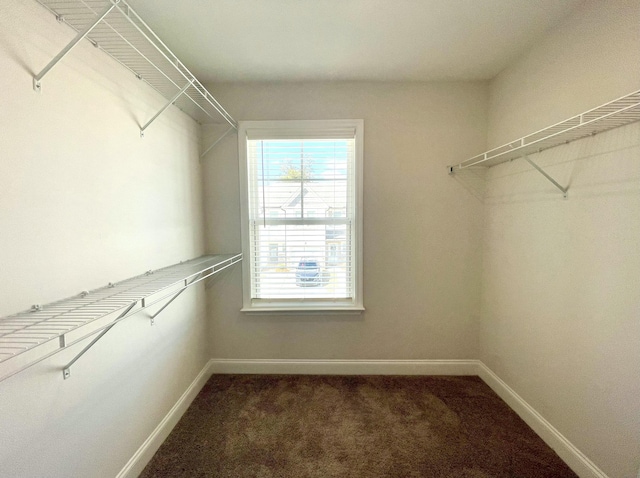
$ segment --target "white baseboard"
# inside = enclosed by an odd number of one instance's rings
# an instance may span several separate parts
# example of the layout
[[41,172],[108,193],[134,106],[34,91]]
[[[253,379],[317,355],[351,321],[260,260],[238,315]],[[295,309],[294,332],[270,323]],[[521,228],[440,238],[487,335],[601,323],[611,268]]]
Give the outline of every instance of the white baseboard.
[[115,478],[135,478],[139,475],[205,384],[212,374],[307,374],[344,375],[471,375],[478,376],[494,390],[569,466],[581,478],[609,478],[606,474],[599,468],[521,397],[481,361],[477,360],[270,360],[248,359],[211,359],[202,370],[176,403]]
[[208,362],[171,409],[118,474],[115,478],[137,478],[144,468],[149,462],[160,446],[168,436],[192,402],[211,376],[211,362]]
[[597,466],[519,395],[483,363],[478,361],[478,376],[486,383],[543,439],[580,478],[608,478],[606,474],[601,470]]
[[214,359],[210,361],[212,373],[255,374],[289,374],[344,375],[478,375],[478,360],[472,360],[270,360],[248,359]]

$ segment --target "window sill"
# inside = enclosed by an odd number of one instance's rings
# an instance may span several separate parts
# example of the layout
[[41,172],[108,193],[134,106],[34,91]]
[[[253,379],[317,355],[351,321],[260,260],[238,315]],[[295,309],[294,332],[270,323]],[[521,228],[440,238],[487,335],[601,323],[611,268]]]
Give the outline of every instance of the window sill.
[[293,307],[243,307],[240,311],[248,315],[359,315],[366,310],[363,306],[341,307]]

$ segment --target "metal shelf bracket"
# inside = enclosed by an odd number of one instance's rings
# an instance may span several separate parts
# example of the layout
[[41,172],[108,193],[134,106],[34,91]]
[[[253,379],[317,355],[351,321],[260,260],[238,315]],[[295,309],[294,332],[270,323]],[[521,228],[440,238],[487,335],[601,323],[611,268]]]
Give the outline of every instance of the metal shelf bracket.
[[[41,92],[41,81],[48,72],[55,66],[82,40],[114,9],[121,0],[110,0],[111,4],[101,12],[93,23],[86,27],[83,31],[79,32],[75,38],[49,62],[41,72],[34,76],[33,81],[33,87],[36,92]],[[58,21],[64,21],[63,17],[59,15]]]
[[[133,301],[113,322],[113,323],[103,330],[80,352],[63,368],[63,377],[65,380],[70,377],[70,367],[83,355],[92,347],[110,330],[123,318],[130,312],[132,308],[136,305],[138,301]],[[60,346],[64,347],[65,343],[64,336],[60,336]]]
[[[640,89],[631,93],[570,118],[529,134],[518,139],[475,156],[454,166],[448,166],[448,171],[451,175],[456,171],[475,166],[489,167],[520,158],[524,155],[530,155],[574,141],[635,122],[640,120]],[[564,189],[556,184],[559,189]]]
[[456,174],[456,170],[457,171],[471,170],[482,171],[487,169],[484,167],[476,167],[472,166],[466,167],[461,167],[460,165],[450,166],[447,166],[447,171],[449,175],[453,175]]
[[173,98],[166,103],[164,107],[155,114],[145,125],[141,127],[140,132],[140,138],[144,137],[144,132],[147,127],[159,116],[168,108],[180,98],[185,92],[193,83],[195,79],[191,79]]
[[62,368],[63,378],[70,378],[70,367],[118,323],[158,303],[162,307],[152,315],[152,320],[159,314],[185,290],[230,267],[242,260],[242,252],[233,254],[208,255],[155,270],[115,283],[48,304],[36,304],[32,308],[0,319],[0,382],[64,350],[82,343],[85,348]]
[[[70,367],[83,355],[92,347],[108,332],[135,307],[138,301],[134,301],[108,326],[103,330],[81,351],[63,368],[63,377],[65,380],[70,377]],[[158,315],[190,286],[202,278],[203,273],[199,272],[195,277],[190,280],[185,279],[183,288],[170,298],[160,309],[150,316],[151,325],[154,325],[154,319]],[[65,335],[60,335],[60,347],[63,348],[66,346],[65,339]],[[143,309],[148,306],[144,297],[140,302]]]
[[524,159],[540,173],[558,189],[563,193],[563,197],[565,200],[568,199],[568,187],[563,187],[553,178],[540,167],[526,155],[522,155],[523,160]]
[[[54,15],[58,22],[62,22],[77,32],[75,38],[39,73],[33,77],[33,86],[36,91],[41,91],[41,79],[84,38],[125,67],[139,79],[144,81],[168,102],[164,108],[142,127],[138,125],[140,136],[144,138],[144,131],[163,111],[173,104],[199,123],[216,123],[222,119],[236,129],[237,123],[222,106],[128,4],[126,0],[36,0]],[[183,88],[184,82],[188,82],[187,86]]]
[[[153,326],[155,323],[155,318],[169,305],[180,295],[191,285],[201,279],[203,272],[199,272],[191,281],[185,279],[184,283],[184,287],[169,299],[160,309],[150,316],[150,324]],[[143,303],[143,307],[145,307],[144,302]]]
[[211,150],[221,141],[225,138],[228,134],[236,129],[233,125],[228,129],[216,140],[200,155],[200,158],[202,158]]

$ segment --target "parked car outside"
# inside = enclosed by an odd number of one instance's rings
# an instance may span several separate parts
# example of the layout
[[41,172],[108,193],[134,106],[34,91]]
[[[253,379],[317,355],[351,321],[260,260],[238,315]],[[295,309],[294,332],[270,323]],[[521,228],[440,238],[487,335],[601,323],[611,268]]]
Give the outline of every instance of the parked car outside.
[[311,286],[317,286],[321,285],[321,270],[317,260],[311,259],[303,259],[300,260],[296,270],[296,285],[300,287]]

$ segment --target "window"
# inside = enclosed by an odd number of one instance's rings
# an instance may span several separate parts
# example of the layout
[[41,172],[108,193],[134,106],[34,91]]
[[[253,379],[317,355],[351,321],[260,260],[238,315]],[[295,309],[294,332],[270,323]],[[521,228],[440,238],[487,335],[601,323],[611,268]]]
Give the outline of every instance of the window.
[[330,120],[326,121],[255,121],[239,122],[240,169],[242,186],[242,215],[244,311],[362,311],[362,164],[363,120]]

